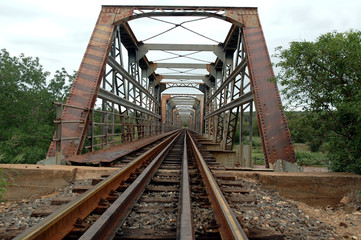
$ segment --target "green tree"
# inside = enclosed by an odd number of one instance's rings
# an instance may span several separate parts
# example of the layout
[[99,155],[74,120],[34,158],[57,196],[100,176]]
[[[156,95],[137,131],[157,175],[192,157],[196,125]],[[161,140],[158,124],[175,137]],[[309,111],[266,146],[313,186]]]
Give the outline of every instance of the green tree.
[[292,141],[299,143],[306,143],[309,147],[311,152],[316,152],[320,150],[326,150],[324,149],[320,149],[322,145],[324,145],[327,134],[327,130],[326,126],[323,121],[319,121],[322,116],[318,113],[315,113],[311,111],[289,111],[285,112],[287,119],[288,126],[292,135]]
[[328,156],[331,162],[331,168],[335,171],[343,171],[361,173],[361,63],[361,32],[352,30],[343,33],[333,32],[322,35],[314,42],[292,42],[287,50],[279,47],[276,55],[281,61],[276,65],[282,68],[277,77],[282,86],[284,86],[283,93],[290,106],[305,111],[305,119],[310,129],[310,134],[315,142],[315,149],[323,142],[328,141]]
[[14,158],[23,163],[33,163],[45,158],[55,127],[52,122],[55,118],[55,108],[52,104],[53,101],[63,101],[69,88],[66,82],[71,82],[74,76],[68,74],[64,69],[57,71],[55,75],[52,79],[48,80],[50,73],[44,70],[40,64],[38,58],[26,57],[22,54],[18,57],[11,57],[9,53],[3,48],[0,52],[0,151],[3,155],[3,162],[12,162]]

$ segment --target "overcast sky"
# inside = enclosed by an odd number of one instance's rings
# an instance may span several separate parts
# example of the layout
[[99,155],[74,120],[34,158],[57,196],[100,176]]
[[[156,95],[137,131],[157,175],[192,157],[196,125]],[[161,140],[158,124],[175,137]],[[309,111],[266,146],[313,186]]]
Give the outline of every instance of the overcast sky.
[[144,0],[130,1],[126,0],[122,1],[68,0],[57,1],[41,0],[1,0],[0,5],[0,49],[5,48],[12,55],[23,53],[27,56],[39,57],[44,69],[52,72],[64,66],[69,73],[78,69],[82,58],[102,5],[112,4],[133,5],[171,5],[226,6],[240,7],[245,6],[258,7],[261,22],[270,54],[274,54],[274,48],[281,45],[287,47],[289,42],[306,40],[313,41],[320,35],[334,30],[341,31],[352,29],[361,30],[361,0],[345,0],[341,1],[331,0],[304,0],[300,1],[282,0],[255,0],[251,1],[229,0],[216,1],[212,0],[202,1],[189,0],[177,1],[148,1]]

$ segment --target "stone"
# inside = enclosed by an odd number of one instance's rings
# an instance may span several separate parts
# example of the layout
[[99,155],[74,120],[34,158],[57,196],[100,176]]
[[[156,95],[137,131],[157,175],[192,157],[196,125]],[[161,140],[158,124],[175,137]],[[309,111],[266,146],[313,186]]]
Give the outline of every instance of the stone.
[[345,223],[343,222],[342,221],[341,223],[340,221],[339,226],[346,228],[349,226]]
[[271,200],[272,199],[268,196],[265,196],[261,198],[265,200],[267,201],[267,202]]
[[351,237],[349,236],[352,235],[348,232],[345,232],[342,236],[342,237],[347,239]]
[[349,203],[350,203],[350,199],[346,196],[344,196],[340,201],[340,203],[345,205]]
[[278,223],[276,222],[271,222],[268,224],[272,227],[277,227],[278,225]]

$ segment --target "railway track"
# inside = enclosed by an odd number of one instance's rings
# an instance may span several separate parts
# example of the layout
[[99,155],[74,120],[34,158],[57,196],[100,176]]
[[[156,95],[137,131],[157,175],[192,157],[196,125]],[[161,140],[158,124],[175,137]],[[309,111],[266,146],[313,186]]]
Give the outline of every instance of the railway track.
[[112,175],[103,180],[71,202],[65,205],[38,224],[19,235],[14,239],[220,239],[248,239],[231,208],[226,197],[223,193],[218,180],[215,179],[208,165],[214,166],[214,160],[202,150],[198,149],[198,142],[188,131],[182,130],[174,133],[158,144],[137,156],[133,156],[126,165]]

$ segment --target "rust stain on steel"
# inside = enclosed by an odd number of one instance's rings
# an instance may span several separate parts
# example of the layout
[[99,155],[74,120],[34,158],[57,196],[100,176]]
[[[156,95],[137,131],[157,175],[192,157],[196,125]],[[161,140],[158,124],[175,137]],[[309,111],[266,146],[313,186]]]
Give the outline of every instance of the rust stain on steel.
[[236,218],[231,208],[226,200],[215,179],[212,173],[208,167],[199,150],[195,142],[196,141],[189,132],[187,132],[190,143],[193,150],[202,179],[204,183],[211,206],[215,214],[214,215],[218,224],[220,225],[219,229],[220,229],[221,238],[224,239],[244,240],[248,239],[243,230],[240,224]]
[[210,73],[212,73],[212,68],[213,68],[212,64],[206,64],[206,70]]
[[248,9],[231,9],[225,9],[225,15],[235,21],[235,24],[239,23],[243,24],[243,35],[246,47],[247,61],[252,87],[259,125],[261,138],[264,152],[266,165],[275,163],[279,159],[285,160],[292,163],[296,162],[294,150],[286,120],[283,110],[277,86],[273,81],[274,75],[262,29],[256,8]]
[[[111,41],[114,25],[113,26],[114,21],[133,15],[133,8],[103,8],[99,16],[81,64],[67,100],[65,104],[82,107],[88,109],[92,109],[94,106],[104,69],[111,46]],[[65,107],[63,111],[62,117],[64,121],[80,121],[83,123],[69,123],[63,124],[62,138],[78,137],[78,140],[64,141],[62,143],[62,154],[66,157],[77,155],[81,150],[86,133],[89,124],[88,119],[89,110],[82,110]],[[50,145],[47,156],[51,157],[55,155],[55,142],[53,141]]]
[[125,143],[105,149],[100,150],[84,154],[66,158],[65,161],[76,163],[91,163],[95,164],[100,163],[108,163],[113,161],[130,153],[151,143],[172,134],[176,131],[169,131],[171,132],[164,133],[156,136],[145,138],[140,139],[136,141]]
[[171,97],[171,95],[165,94],[163,94],[161,100],[162,117],[162,123],[165,123],[166,119],[166,106],[167,102]]
[[241,8],[237,9],[227,8],[225,10],[225,16],[236,21],[233,23],[240,23],[246,26],[251,27],[255,27],[260,26],[260,22],[259,21],[257,8]]
[[74,227],[74,225],[78,219],[85,219],[98,205],[99,199],[106,199],[109,194],[120,186],[120,183],[128,179],[130,175],[142,166],[149,160],[155,157],[176,135],[176,133],[169,137],[161,143],[142,155],[136,160],[130,163],[110,176],[106,179],[84,193],[80,197],[69,203],[63,206],[55,212],[46,218],[39,224],[27,229],[21,234],[15,238],[15,240],[46,239],[59,240],[64,238]]
[[161,164],[166,155],[169,151],[173,145],[174,141],[179,137],[180,133],[179,130],[176,135],[171,141],[166,144],[163,144],[164,147],[158,151],[157,155],[153,154],[147,154],[149,155],[148,159],[153,159],[142,172],[121,195],[121,197],[118,197],[112,204],[83,234],[78,240],[90,240],[113,239],[116,233],[116,229],[124,222],[127,216],[130,212],[137,200],[141,195],[154,174],[157,170]]
[[192,208],[191,191],[189,179],[190,179],[188,168],[187,145],[187,134],[185,134],[184,139],[183,153],[182,166],[182,171],[181,194],[181,198],[179,201],[180,208],[179,213],[180,224],[178,224],[179,231],[177,231],[177,239],[182,240],[190,240],[195,239],[195,237],[193,225]]
[[290,134],[282,107],[280,96],[275,82],[273,81],[274,75],[264,37],[261,26],[257,27],[248,27],[243,27],[243,31],[247,55],[247,60],[251,78],[251,83],[253,87],[253,94],[258,117],[265,157],[268,161],[273,164],[279,159],[285,160],[292,163],[296,162],[293,145],[292,143]]
[[[260,22],[258,17],[257,8],[224,8],[225,16],[235,24],[243,26],[244,35],[246,46],[248,66],[250,70],[251,80],[255,102],[258,113],[258,119],[260,126],[266,161],[273,163],[278,159],[282,159],[291,162],[295,162],[295,157],[290,135],[283,111],[282,106],[276,84],[267,81],[273,77],[273,71],[270,65],[270,61]],[[133,7],[103,7],[94,30],[69,96],[66,104],[93,109],[101,80],[111,45],[111,38],[115,22],[119,22],[133,15]],[[88,126],[88,110],[73,109],[65,107],[63,113],[63,120],[82,121],[82,124],[74,123],[63,124],[62,138],[78,137],[78,140],[66,141],[62,142],[62,154],[66,157],[77,155],[80,152]],[[49,148],[48,157],[55,156],[55,142],[52,142]],[[161,79],[157,78],[156,83],[158,85]]]

